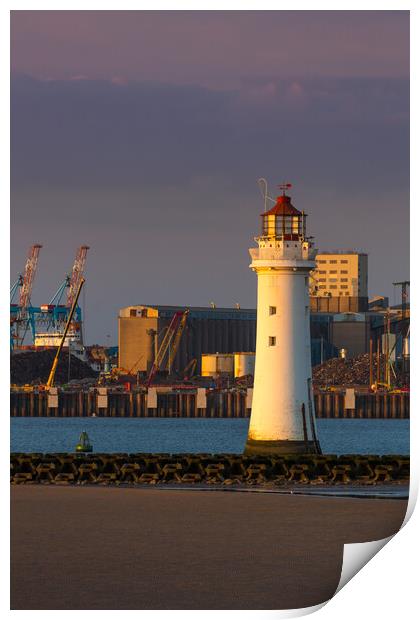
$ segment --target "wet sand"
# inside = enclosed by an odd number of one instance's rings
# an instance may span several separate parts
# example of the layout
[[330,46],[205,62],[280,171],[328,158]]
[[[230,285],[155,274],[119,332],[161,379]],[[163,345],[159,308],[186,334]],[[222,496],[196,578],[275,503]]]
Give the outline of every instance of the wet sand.
[[405,500],[359,499],[295,496],[275,494],[164,490],[159,489],[33,486],[22,485],[11,488],[12,565],[11,570],[11,609],[286,609],[315,605],[331,598],[340,579],[344,543],[376,540],[396,533],[403,521],[407,504]]

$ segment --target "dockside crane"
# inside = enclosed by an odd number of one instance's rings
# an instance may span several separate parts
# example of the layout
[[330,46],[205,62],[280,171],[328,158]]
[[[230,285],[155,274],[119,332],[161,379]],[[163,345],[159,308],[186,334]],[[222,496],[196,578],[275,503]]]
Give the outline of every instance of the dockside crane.
[[403,380],[405,386],[409,381],[409,341],[410,325],[407,320],[408,316],[408,288],[410,285],[410,281],[393,282],[393,286],[401,286],[401,330],[402,342]]
[[[146,383],[146,387],[150,387],[151,384],[155,375],[160,368],[167,354],[171,355],[172,361],[176,355],[170,354],[170,347],[176,344],[175,354],[177,350],[185,325],[189,310],[184,311],[179,311],[175,312],[167,329],[164,337],[158,350]],[[177,343],[174,342],[176,338]]]
[[34,320],[32,314],[30,313],[32,289],[38,264],[39,255],[42,245],[38,244],[34,244],[29,250],[23,275],[20,275],[18,279],[12,287],[11,294],[11,304],[18,287],[20,287],[18,307],[11,305],[11,325],[16,327],[12,337],[13,346],[20,346],[23,342],[30,322]]
[[72,305],[79,287],[80,281],[82,280],[86,262],[87,252],[90,248],[85,244],[78,249],[70,277],[69,287],[68,289],[66,306],[70,309]]
[[75,311],[82,287],[85,281],[83,277],[82,277],[79,282],[78,288],[71,307],[63,334],[55,356],[48,379],[45,387],[48,391],[52,387],[54,382],[55,374],[59,359],[60,354],[64,345],[67,334]]
[[[56,291],[48,304],[44,304],[40,306],[40,311],[37,315],[36,319],[37,327],[36,332],[38,344],[41,344],[44,337],[47,342],[51,339],[52,332],[55,332],[53,337],[60,337],[65,325],[80,282],[83,277],[87,253],[89,246],[84,245],[78,248],[71,273],[67,274]],[[76,307],[74,315],[73,331],[77,334],[79,332],[80,342],[82,339],[81,329],[82,321],[81,309]],[[67,289],[65,301],[61,301]]]
[[167,369],[169,373],[171,372],[173,363],[177,354],[179,346],[186,324],[189,312],[189,310],[184,311],[177,327],[175,333],[172,344],[169,347],[167,366]]

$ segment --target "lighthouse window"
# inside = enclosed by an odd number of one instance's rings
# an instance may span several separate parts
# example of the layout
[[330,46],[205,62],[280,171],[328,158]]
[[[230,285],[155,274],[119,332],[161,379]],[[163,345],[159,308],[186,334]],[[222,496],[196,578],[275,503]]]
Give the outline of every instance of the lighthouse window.
[[275,315],[277,311],[276,307],[274,306],[269,306],[269,315]]
[[269,346],[275,346],[276,344],[276,337],[270,336],[269,339]]

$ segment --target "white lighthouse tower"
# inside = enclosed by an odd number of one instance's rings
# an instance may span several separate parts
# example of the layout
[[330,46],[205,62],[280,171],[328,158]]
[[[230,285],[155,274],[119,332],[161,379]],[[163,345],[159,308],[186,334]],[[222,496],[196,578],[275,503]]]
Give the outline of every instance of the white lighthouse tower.
[[249,250],[252,260],[250,268],[257,273],[258,284],[256,360],[251,418],[245,450],[245,454],[272,454],[321,453],[317,437],[312,385],[310,331],[309,272],[315,268],[316,251],[310,238],[306,237],[306,215],[295,208],[284,191],[291,185],[279,186],[283,191],[272,208],[262,214],[262,233],[255,239],[259,247]]

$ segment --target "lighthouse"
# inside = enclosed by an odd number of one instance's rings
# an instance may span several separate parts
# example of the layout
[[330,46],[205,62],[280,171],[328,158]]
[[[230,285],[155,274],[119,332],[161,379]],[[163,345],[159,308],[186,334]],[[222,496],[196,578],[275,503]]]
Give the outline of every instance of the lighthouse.
[[245,454],[296,454],[321,452],[317,437],[313,398],[311,359],[309,285],[310,271],[315,268],[315,250],[312,240],[306,233],[306,214],[295,208],[285,190],[292,186],[286,184],[279,187],[283,190],[272,208],[261,215],[262,227],[260,236],[255,238],[258,247],[250,249],[251,262],[250,267],[257,275],[258,284],[256,357],[252,406],[248,436],[245,448]]

